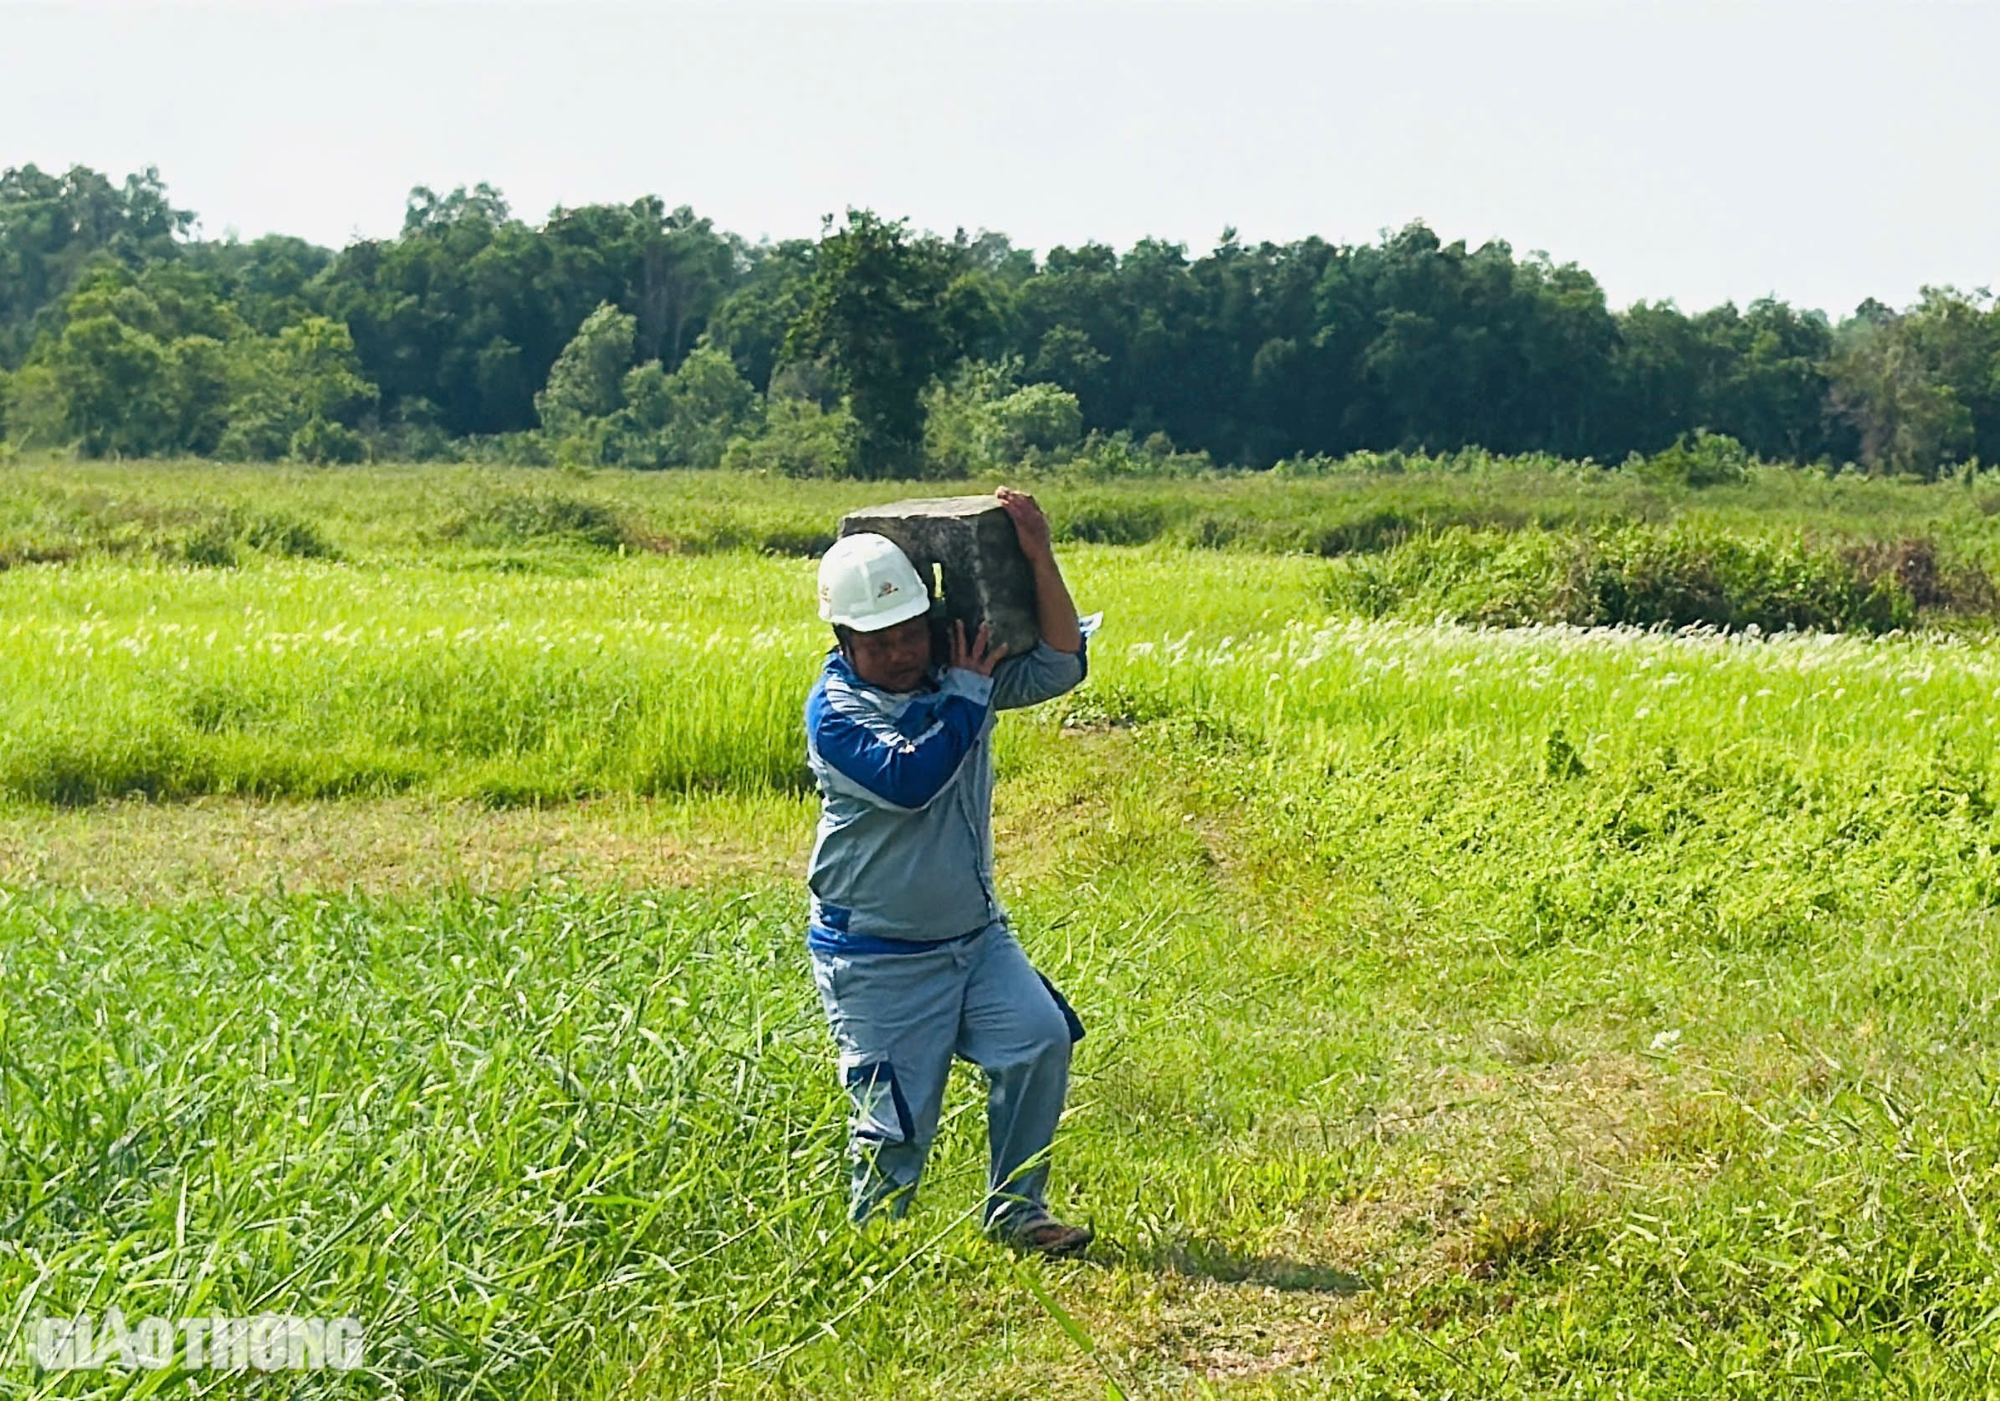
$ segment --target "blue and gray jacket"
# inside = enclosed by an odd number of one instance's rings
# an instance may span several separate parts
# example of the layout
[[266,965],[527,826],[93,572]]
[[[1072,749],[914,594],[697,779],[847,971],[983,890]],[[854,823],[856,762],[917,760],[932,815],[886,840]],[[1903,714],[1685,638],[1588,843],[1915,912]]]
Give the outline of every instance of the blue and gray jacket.
[[885,942],[930,942],[972,934],[1005,915],[994,889],[990,809],[993,780],[990,738],[997,711],[1036,704],[1066,693],[1085,679],[1086,653],[1066,654],[1039,642],[1030,652],[1001,661],[990,679],[964,669],[934,669],[926,690],[890,693],[863,682],[836,649],[830,655],[804,709],[809,764],[822,797],[822,811],[809,869],[813,942],[863,951]]

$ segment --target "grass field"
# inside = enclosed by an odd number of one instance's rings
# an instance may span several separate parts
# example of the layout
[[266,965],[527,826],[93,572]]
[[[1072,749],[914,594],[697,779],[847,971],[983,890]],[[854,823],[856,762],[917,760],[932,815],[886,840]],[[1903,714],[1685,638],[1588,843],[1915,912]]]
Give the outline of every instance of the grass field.
[[[1079,604],[1107,613],[1083,690],[1001,724],[997,835],[1003,888],[1027,945],[1088,1021],[1056,1164],[1056,1205],[1100,1228],[1089,1262],[1025,1263],[977,1238],[979,1091],[957,1081],[922,1205],[909,1222],[857,1235],[842,1220],[842,1103],[803,954],[799,873],[813,818],[795,718],[822,645],[800,541],[873,490],[714,479],[536,478],[444,469],[340,475],[39,466],[7,477],[0,508],[19,566],[0,581],[0,1340],[35,1314],[352,1313],[368,1326],[367,1374],[0,1373],[0,1395],[804,1396],[1989,1396],[2000,1384],[2000,960],[1993,758],[2000,648],[1982,629],[1847,636],[1524,626],[1496,632],[1339,610],[1352,560],[1284,549],[1277,527],[1432,496],[1480,529],[1575,525],[1535,514],[1556,501],[1598,517],[1885,540],[1925,533],[1976,561],[1990,536],[1978,488],[1802,481],[1676,501],[1612,483],[1452,481],[1045,487]],[[1091,543],[1073,525],[1092,501],[1134,511],[1154,500],[1172,520],[1143,544]],[[1205,548],[1191,523],[1231,515],[1276,524]]]
[[[97,557],[215,564],[271,557],[434,559],[441,546],[482,556],[487,566],[533,568],[551,545],[586,554],[755,550],[802,555],[822,549],[840,512],[901,494],[892,486],[709,473],[568,472],[464,466],[231,466],[208,462],[122,464],[24,461],[0,465],[0,565]],[[1694,491],[1650,485],[1621,472],[1549,470],[1479,457],[1411,460],[1407,472],[1314,478],[1228,472],[1203,481],[1049,479],[1044,490],[1059,540],[1109,544],[1168,543],[1220,549],[1338,554],[1381,549],[1415,534],[1455,527],[1508,530],[1670,522],[1753,533],[1873,540],[1934,538],[1958,555],[1992,565],[2000,560],[2000,482],[1991,475],[1930,485],[1759,468],[1745,484]],[[966,484],[918,483],[912,491],[949,494]]]

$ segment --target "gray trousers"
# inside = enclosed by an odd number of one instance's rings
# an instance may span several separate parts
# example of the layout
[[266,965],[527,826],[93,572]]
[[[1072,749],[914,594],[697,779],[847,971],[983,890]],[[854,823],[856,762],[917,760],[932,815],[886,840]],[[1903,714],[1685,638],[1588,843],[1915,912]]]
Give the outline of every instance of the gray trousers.
[[884,1203],[895,1216],[907,1211],[937,1129],[948,1072],[955,1054],[982,1068],[988,1081],[989,1192],[984,1214],[988,1225],[1003,1225],[1016,1211],[1042,1209],[1048,1170],[1047,1152],[1062,1110],[1071,1051],[1070,1024],[1004,922],[995,922],[976,935],[914,952],[840,954],[812,951],[814,975],[838,1049],[841,1077],[854,1103],[851,1137],[853,1218],[859,1222]]

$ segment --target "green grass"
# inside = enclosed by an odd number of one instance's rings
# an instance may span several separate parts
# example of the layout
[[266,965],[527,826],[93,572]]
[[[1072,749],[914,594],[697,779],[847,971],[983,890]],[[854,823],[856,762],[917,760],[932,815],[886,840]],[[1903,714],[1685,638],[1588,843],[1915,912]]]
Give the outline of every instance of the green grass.
[[[798,698],[814,664],[819,629],[798,617],[811,580],[804,562],[737,557],[716,568],[681,559],[557,575],[326,566],[154,576],[172,593],[140,614],[111,614],[133,577],[113,566],[19,573],[0,630],[28,682],[4,698],[8,737],[0,742],[0,790],[39,801],[73,803],[132,793],[170,799],[211,792],[315,797],[434,786],[503,803],[564,798],[613,789],[653,794],[699,786],[798,786]],[[770,602],[769,626],[756,626],[760,600]],[[717,627],[724,616],[750,622],[746,628]]]
[[[1057,1205],[1097,1223],[1105,1243],[1088,1264],[1025,1264],[977,1239],[980,1103],[970,1075],[955,1083],[923,1204],[904,1227],[856,1234],[842,1222],[841,1102],[801,947],[798,867],[694,857],[657,883],[594,875],[580,848],[657,829],[683,849],[780,852],[804,841],[796,714],[820,646],[805,560],[741,550],[687,556],[576,543],[398,545],[389,526],[328,526],[339,561],[245,554],[234,570],[93,558],[0,574],[0,783],[13,798],[1,835],[99,836],[107,856],[85,895],[74,859],[0,885],[0,1329],[35,1311],[354,1313],[369,1325],[370,1375],[277,1380],[277,1392],[434,1396],[1659,1396],[1990,1395],[1997,1376],[2000,999],[1994,716],[2000,713],[2000,645],[1982,635],[1778,636],[1533,626],[1493,632],[1329,612],[1338,564],[1307,554],[1076,544],[1063,555],[1081,605],[1107,611],[1083,691],[1001,725],[1000,874],[1026,943],[1089,1022],[1056,1163]],[[276,795],[353,813],[357,850],[388,820],[461,843],[484,822],[519,835],[527,801],[567,816],[540,878],[365,880],[349,861],[273,853],[271,878],[196,890],[163,875],[176,851],[269,840]],[[146,1394],[115,1375],[0,1372],[0,1394]],[[75,807],[128,790],[244,801]],[[237,506],[319,519],[284,487]],[[240,1377],[164,1378],[213,1397],[242,1394]]]
[[[707,553],[743,549],[806,555],[823,549],[840,512],[904,495],[990,490],[995,481],[896,483],[802,481],[717,472],[589,472],[435,465],[321,468],[182,462],[131,464],[25,460],[0,465],[0,564],[110,556],[215,565],[277,556],[429,559],[441,545],[482,547],[500,567],[530,568],[546,546],[592,553]],[[1412,471],[1318,478],[1224,473],[1203,481],[1091,482],[1052,476],[1033,484],[1049,505],[1059,538],[1079,543],[1146,544],[1329,555],[1382,550],[1414,535],[1457,527],[1505,531],[1681,521],[1726,530],[1849,539],[1933,538],[1953,555],[1989,562],[2000,533],[2000,490],[1991,479],[1925,485],[1759,468],[1745,484],[1700,490],[1658,486],[1617,471],[1561,472],[1495,459],[1475,472]]]
[[[235,570],[140,570],[105,563],[15,571],[0,602],[0,645],[20,682],[0,696],[0,794],[56,804],[130,795],[174,799],[209,793],[310,797],[419,791],[513,805],[617,792],[650,795],[701,789],[801,789],[806,783],[799,733],[802,702],[829,638],[812,613],[812,562],[756,555],[577,558],[556,551],[538,572],[488,569],[476,554],[425,565],[300,564]],[[1202,561],[1218,595],[1184,619],[1232,627],[1254,608],[1266,628],[1308,606],[1321,565],[1301,558],[1210,556]],[[1074,562],[1112,608],[1159,609],[1151,580],[1169,557],[1080,548]]]

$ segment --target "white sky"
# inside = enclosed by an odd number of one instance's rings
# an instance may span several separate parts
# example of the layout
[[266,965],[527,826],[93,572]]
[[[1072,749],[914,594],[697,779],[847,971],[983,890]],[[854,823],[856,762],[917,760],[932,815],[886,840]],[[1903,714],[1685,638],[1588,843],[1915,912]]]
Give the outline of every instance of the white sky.
[[995,227],[1028,247],[1161,236],[1205,251],[1229,223],[1246,239],[1363,241],[1420,216],[1448,239],[1502,237],[1597,273],[1614,304],[1670,296],[1689,309],[1773,293],[1841,315],[1869,294],[1902,305],[1925,283],[2000,285],[2000,4],[1246,3],[992,3],[731,5],[492,4],[26,5],[0,0],[0,165],[83,163],[116,175],[152,163],[209,234],[290,232],[333,245],[397,230],[407,188],[490,181],[534,221],[554,206],[659,194],[750,237],[813,235],[823,214],[856,203],[936,229]]

